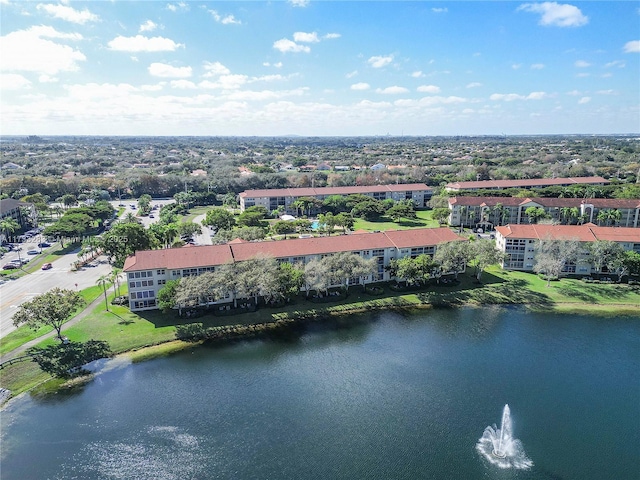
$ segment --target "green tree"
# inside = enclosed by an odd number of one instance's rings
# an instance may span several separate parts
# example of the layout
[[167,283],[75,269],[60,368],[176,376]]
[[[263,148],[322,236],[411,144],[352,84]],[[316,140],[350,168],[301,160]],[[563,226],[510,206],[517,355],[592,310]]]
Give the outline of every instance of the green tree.
[[377,261],[375,258],[365,259],[359,255],[348,252],[340,252],[324,257],[322,260],[329,278],[329,285],[342,285],[347,292],[349,285],[351,279],[361,279],[369,276],[373,274],[377,271]]
[[385,213],[385,209],[383,204],[381,201],[371,198],[367,197],[367,199],[360,202],[355,205],[352,210],[351,213],[353,217],[362,218],[369,220],[373,220],[377,218]]
[[384,213],[396,223],[400,222],[402,218],[411,219],[415,219],[417,216],[415,211],[414,206],[412,201],[405,201],[401,202],[395,202],[393,206]]
[[353,229],[355,221],[351,214],[344,212],[342,212],[334,216],[335,221],[337,226],[341,227],[343,230],[343,234],[346,234],[347,230]]
[[176,304],[176,293],[180,280],[168,280],[164,286],[158,291],[157,298],[157,304],[159,309],[164,313],[168,313]]
[[450,211],[449,208],[445,207],[437,207],[432,210],[432,218],[437,221],[441,225],[443,225],[447,223],[450,215]]
[[280,220],[272,225],[272,230],[275,234],[280,235],[284,235],[285,239],[286,239],[287,234],[294,233],[295,231],[295,226],[292,222]]
[[106,311],[109,311],[107,293],[107,287],[109,283],[110,279],[108,275],[102,275],[97,279],[96,284],[97,285],[101,286],[103,289],[105,303],[105,307]]
[[0,221],[0,230],[4,234],[6,239],[9,239],[10,236],[18,230],[20,229],[20,225],[15,219],[11,218],[5,218]]
[[559,278],[566,265],[573,263],[577,260],[580,250],[580,244],[577,240],[565,239],[557,239],[545,238],[537,242],[535,259],[533,268],[534,272],[541,274],[547,281],[547,286],[550,286],[551,279]]
[[466,241],[453,241],[438,245],[434,257],[434,261],[439,264],[443,273],[454,273],[454,277],[457,279],[459,273],[465,270],[466,266],[473,258],[473,252],[470,243]]
[[72,194],[66,194],[61,197],[61,201],[65,208],[69,209],[68,208],[78,204],[78,201],[76,196]]
[[195,235],[201,234],[202,230],[200,224],[193,222],[182,222],[177,225],[177,231],[180,236],[191,237]]
[[116,223],[108,232],[103,235],[102,242],[102,249],[116,267],[122,268],[127,257],[134,254],[137,250],[148,250],[151,246],[151,237],[146,229],[138,223]]
[[212,227],[215,231],[222,230],[228,230],[232,229],[235,225],[236,221],[234,215],[230,211],[225,208],[215,208],[207,211],[203,224]]
[[537,207],[531,206],[533,207],[529,207],[525,210],[525,214],[528,218],[530,224],[537,224],[540,219],[547,218],[548,216],[545,211],[542,207]]
[[87,373],[82,366],[99,359],[107,357],[111,355],[111,351],[107,342],[96,340],[90,340],[86,342],[69,342],[52,345],[42,348],[36,348],[29,351],[33,355],[32,360],[37,363],[43,371],[59,378],[68,378]]
[[78,308],[84,305],[84,300],[77,292],[56,287],[45,293],[34,297],[33,300],[21,304],[13,316],[13,323],[15,327],[25,324],[35,330],[44,325],[52,327],[56,331],[58,338],[62,341],[61,329],[63,325]]
[[624,250],[621,245],[614,241],[602,240],[598,240],[589,244],[589,251],[594,269],[599,273],[601,273],[603,266],[611,264],[617,256],[621,256]]
[[505,254],[501,250],[497,249],[494,240],[481,239],[472,243],[471,254],[473,256],[473,260],[475,264],[476,276],[477,281],[480,282],[482,274],[488,266],[501,262],[505,258]]

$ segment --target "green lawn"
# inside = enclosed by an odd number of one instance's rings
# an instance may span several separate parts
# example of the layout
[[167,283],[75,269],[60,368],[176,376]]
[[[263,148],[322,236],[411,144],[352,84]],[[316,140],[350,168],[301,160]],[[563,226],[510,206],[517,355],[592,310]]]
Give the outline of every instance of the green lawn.
[[[0,339],[0,354],[4,354],[20,346],[53,330],[53,327],[43,326],[36,330],[34,330],[27,326],[23,325]],[[96,285],[84,289],[79,292],[85,302],[85,306],[89,304],[99,296],[103,294],[102,287]],[[70,320],[76,315],[72,315],[69,319]],[[76,313],[79,313],[83,310],[80,310]]]
[[185,223],[188,222],[193,222],[196,217],[200,215],[207,214],[205,213],[214,207],[211,206],[201,206],[197,207],[194,207],[190,209],[188,214],[184,215],[181,219],[181,222]]
[[401,222],[396,223],[384,216],[374,221],[369,221],[361,219],[356,219],[354,226],[354,230],[380,231],[391,230],[400,230],[416,228],[435,228],[440,226],[437,221],[433,220],[431,210],[421,210],[416,212],[418,218],[414,219],[401,219]]

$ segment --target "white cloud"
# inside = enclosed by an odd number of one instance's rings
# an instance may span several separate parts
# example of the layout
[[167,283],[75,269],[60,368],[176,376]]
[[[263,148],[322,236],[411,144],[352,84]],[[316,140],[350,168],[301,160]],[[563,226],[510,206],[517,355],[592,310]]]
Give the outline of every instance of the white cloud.
[[588,24],[588,17],[584,15],[578,7],[567,4],[560,4],[556,2],[545,2],[541,3],[529,3],[519,6],[517,10],[541,14],[539,24],[545,26],[572,27],[582,26]]
[[626,67],[626,63],[622,61],[616,60],[605,64],[604,67],[605,68],[614,68],[612,67],[624,68]]
[[53,77],[49,75],[45,74],[41,74],[38,78],[39,83],[55,83],[59,81],[58,77]]
[[139,30],[140,33],[145,32],[149,32],[153,31],[158,28],[157,24],[151,20],[147,20],[147,21],[140,25]]
[[308,6],[309,2],[309,0],[288,0],[289,3],[294,7],[304,7]]
[[283,67],[283,63],[281,62],[277,62],[272,64],[268,62],[265,62],[264,61],[263,66],[268,67],[281,68]]
[[26,30],[19,30],[0,37],[0,49],[3,53],[0,62],[0,69],[4,71],[29,71],[43,74],[52,75],[66,71],[75,71],[79,69],[78,63],[86,60],[85,54],[69,46],[49,40],[49,38],[64,40],[82,40],[82,35],[58,32],[54,28],[46,26],[34,26]]
[[108,42],[108,47],[114,51],[135,52],[149,52],[174,51],[184,46],[184,44],[177,43],[170,39],[162,37],[146,37],[141,35],[137,35],[134,37],[129,37],[119,36]]
[[190,89],[195,89],[197,88],[196,84],[191,81],[182,79],[183,80],[173,80],[170,82],[170,86],[175,89],[181,89],[185,90]]
[[217,22],[225,25],[234,24],[239,25],[243,23],[236,19],[234,15],[230,15],[222,16],[217,12],[219,11],[207,9],[204,5],[203,7],[213,18]]
[[394,58],[392,54],[387,56],[373,56],[368,59],[368,63],[374,68],[380,68],[384,67],[388,65],[392,62]]
[[341,37],[341,34],[337,33],[329,33],[325,35],[322,37],[325,39],[336,39]]
[[532,92],[525,98],[528,100],[541,100],[545,98],[548,98],[549,95],[545,92]]
[[351,72],[350,72],[345,75],[346,78],[349,79],[354,77],[358,75],[358,71],[356,70]]
[[183,1],[180,2],[172,4],[167,4],[166,8],[172,12],[176,12],[180,10],[186,11],[190,9],[187,3]]
[[14,90],[27,89],[31,87],[31,83],[28,79],[21,75],[17,74],[8,74],[4,73],[0,75],[0,89],[5,90]]
[[502,101],[509,102],[519,100],[541,100],[550,96],[550,95],[545,92],[537,91],[539,92],[532,92],[526,96],[518,94],[513,93],[507,94],[493,94],[489,96],[490,100],[497,101]]
[[567,92],[567,95],[573,96],[577,96],[581,95],[581,92],[577,90],[574,90]]
[[352,84],[350,88],[351,90],[362,91],[370,89],[370,85],[367,83],[362,82],[360,83]]
[[511,68],[515,70],[517,70],[521,68],[522,66],[522,64],[512,64]]
[[508,102],[516,100],[523,100],[527,97],[525,97],[521,95],[512,93],[513,94],[493,94],[489,96],[490,100],[497,101],[506,101]]
[[409,91],[407,88],[399,86],[390,86],[392,87],[387,87],[383,89],[378,88],[375,93],[384,94],[396,95],[399,94],[408,93]]
[[300,45],[296,43],[291,40],[283,38],[273,43],[273,48],[283,53],[289,53],[287,52],[297,53],[301,52],[305,53],[309,53],[311,51],[310,47],[304,45]]
[[56,18],[73,23],[84,24],[87,22],[95,22],[99,21],[99,17],[91,12],[86,8],[82,11],[76,10],[71,7],[63,5],[43,4],[38,4],[36,8],[43,11]]
[[295,42],[308,43],[316,43],[320,41],[316,32],[309,32],[311,33],[303,32],[296,32],[293,34],[293,38]]
[[448,12],[448,10],[445,6],[445,8],[432,8],[431,10],[435,13],[444,13]]
[[186,67],[175,67],[167,64],[159,63],[152,63],[148,68],[149,73],[153,76],[165,78],[189,78],[192,74],[192,68],[188,66]]
[[473,82],[466,85],[466,88],[474,88],[481,87],[482,85],[482,83],[477,82]]
[[205,69],[206,73],[202,75],[205,78],[216,77],[222,75],[227,75],[231,73],[229,69],[225,66],[219,62],[203,62],[203,68]]
[[627,53],[640,53],[640,40],[636,40],[634,41],[630,41],[625,44],[623,48],[624,52]]
[[591,64],[583,60],[579,60],[575,62],[574,65],[577,68],[586,68],[590,66],[591,66]]
[[214,82],[207,80],[203,81],[198,84],[199,87],[208,89],[235,90],[240,88],[244,85],[249,82],[249,78],[245,75],[222,75]]
[[92,83],[87,84],[83,84],[65,85],[65,89],[68,91],[70,99],[80,101],[89,101],[99,99],[106,99],[125,98],[138,90],[135,87],[129,84],[112,84],[106,83],[102,84]]
[[422,85],[417,88],[417,92],[431,93],[433,94],[440,93],[441,90],[440,87],[433,85]]
[[585,104],[590,102],[591,101],[591,97],[586,96],[579,99],[578,104]]
[[600,90],[595,92],[596,94],[603,95],[618,95],[618,93],[616,90],[610,89],[606,89],[608,90]]
[[536,63],[538,64],[532,64],[530,67],[531,69],[536,70],[540,70],[545,68],[545,65],[540,63]]
[[422,71],[415,71],[411,73],[411,77],[416,78],[421,78],[425,76]]

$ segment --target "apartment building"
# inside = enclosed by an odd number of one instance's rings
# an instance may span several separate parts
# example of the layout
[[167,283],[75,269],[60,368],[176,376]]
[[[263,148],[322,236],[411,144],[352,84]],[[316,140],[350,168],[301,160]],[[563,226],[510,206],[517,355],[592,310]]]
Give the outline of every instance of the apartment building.
[[433,255],[440,244],[455,241],[465,240],[446,228],[432,228],[343,235],[274,241],[254,242],[235,241],[225,245],[186,246],[181,248],[139,251],[125,261],[123,270],[127,276],[131,311],[156,309],[157,293],[169,281],[213,271],[222,264],[244,261],[259,255],[271,256],[282,262],[305,264],[314,259],[340,252],[351,252],[367,259],[377,258],[378,270],[374,275],[365,278],[357,279],[355,283],[365,283],[389,280],[391,276],[386,269],[392,260],[408,256],[415,257],[421,254]]
[[284,207],[286,213],[292,214],[296,213],[296,208],[292,204],[302,197],[308,197],[315,198],[321,201],[330,196],[335,195],[347,196],[353,194],[359,194],[366,195],[378,200],[392,199],[396,201],[405,200],[412,200],[416,208],[425,207],[432,194],[432,189],[425,184],[392,184],[388,185],[307,188],[297,188],[248,190],[240,193],[240,208],[242,212],[248,207],[258,205],[265,207],[270,212],[276,210],[280,207]]
[[579,225],[510,225],[496,227],[496,247],[508,256],[502,263],[502,268],[510,270],[518,270],[532,272],[535,264],[536,251],[539,240],[554,239],[577,240],[584,244],[584,248],[576,262],[565,266],[565,273],[588,275],[594,272],[593,263],[588,250],[588,244],[600,240],[605,240],[617,242],[626,250],[632,250],[640,254],[640,228],[602,227],[591,224]]
[[[448,202],[450,211],[449,222],[450,226],[458,226],[463,225],[469,227],[491,229],[497,225],[516,224],[530,224],[530,219],[526,212],[529,207],[542,208],[547,216],[554,222],[566,224],[587,223],[601,224],[603,226],[614,226],[634,228],[640,228],[640,199],[614,199],[546,198],[490,197],[464,197],[451,197]],[[610,211],[619,211],[619,219],[599,219],[600,213]]]

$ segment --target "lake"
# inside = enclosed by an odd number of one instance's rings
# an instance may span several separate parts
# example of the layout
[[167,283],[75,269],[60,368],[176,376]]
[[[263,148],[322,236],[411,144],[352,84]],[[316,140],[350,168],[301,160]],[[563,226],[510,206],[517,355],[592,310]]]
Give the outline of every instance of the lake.
[[[2,413],[2,479],[555,479],[637,479],[640,466],[640,318],[601,318],[586,316],[531,314],[517,308],[466,308],[428,311],[419,314],[377,313],[358,318],[354,326],[337,328],[310,327],[296,336],[222,346],[196,347],[172,356],[132,365],[118,359],[105,362],[92,382],[74,391],[37,398],[25,396],[11,403]],[[500,469],[480,455],[475,447],[486,426],[500,423],[503,406],[509,403],[515,436],[534,465],[528,470]]]

